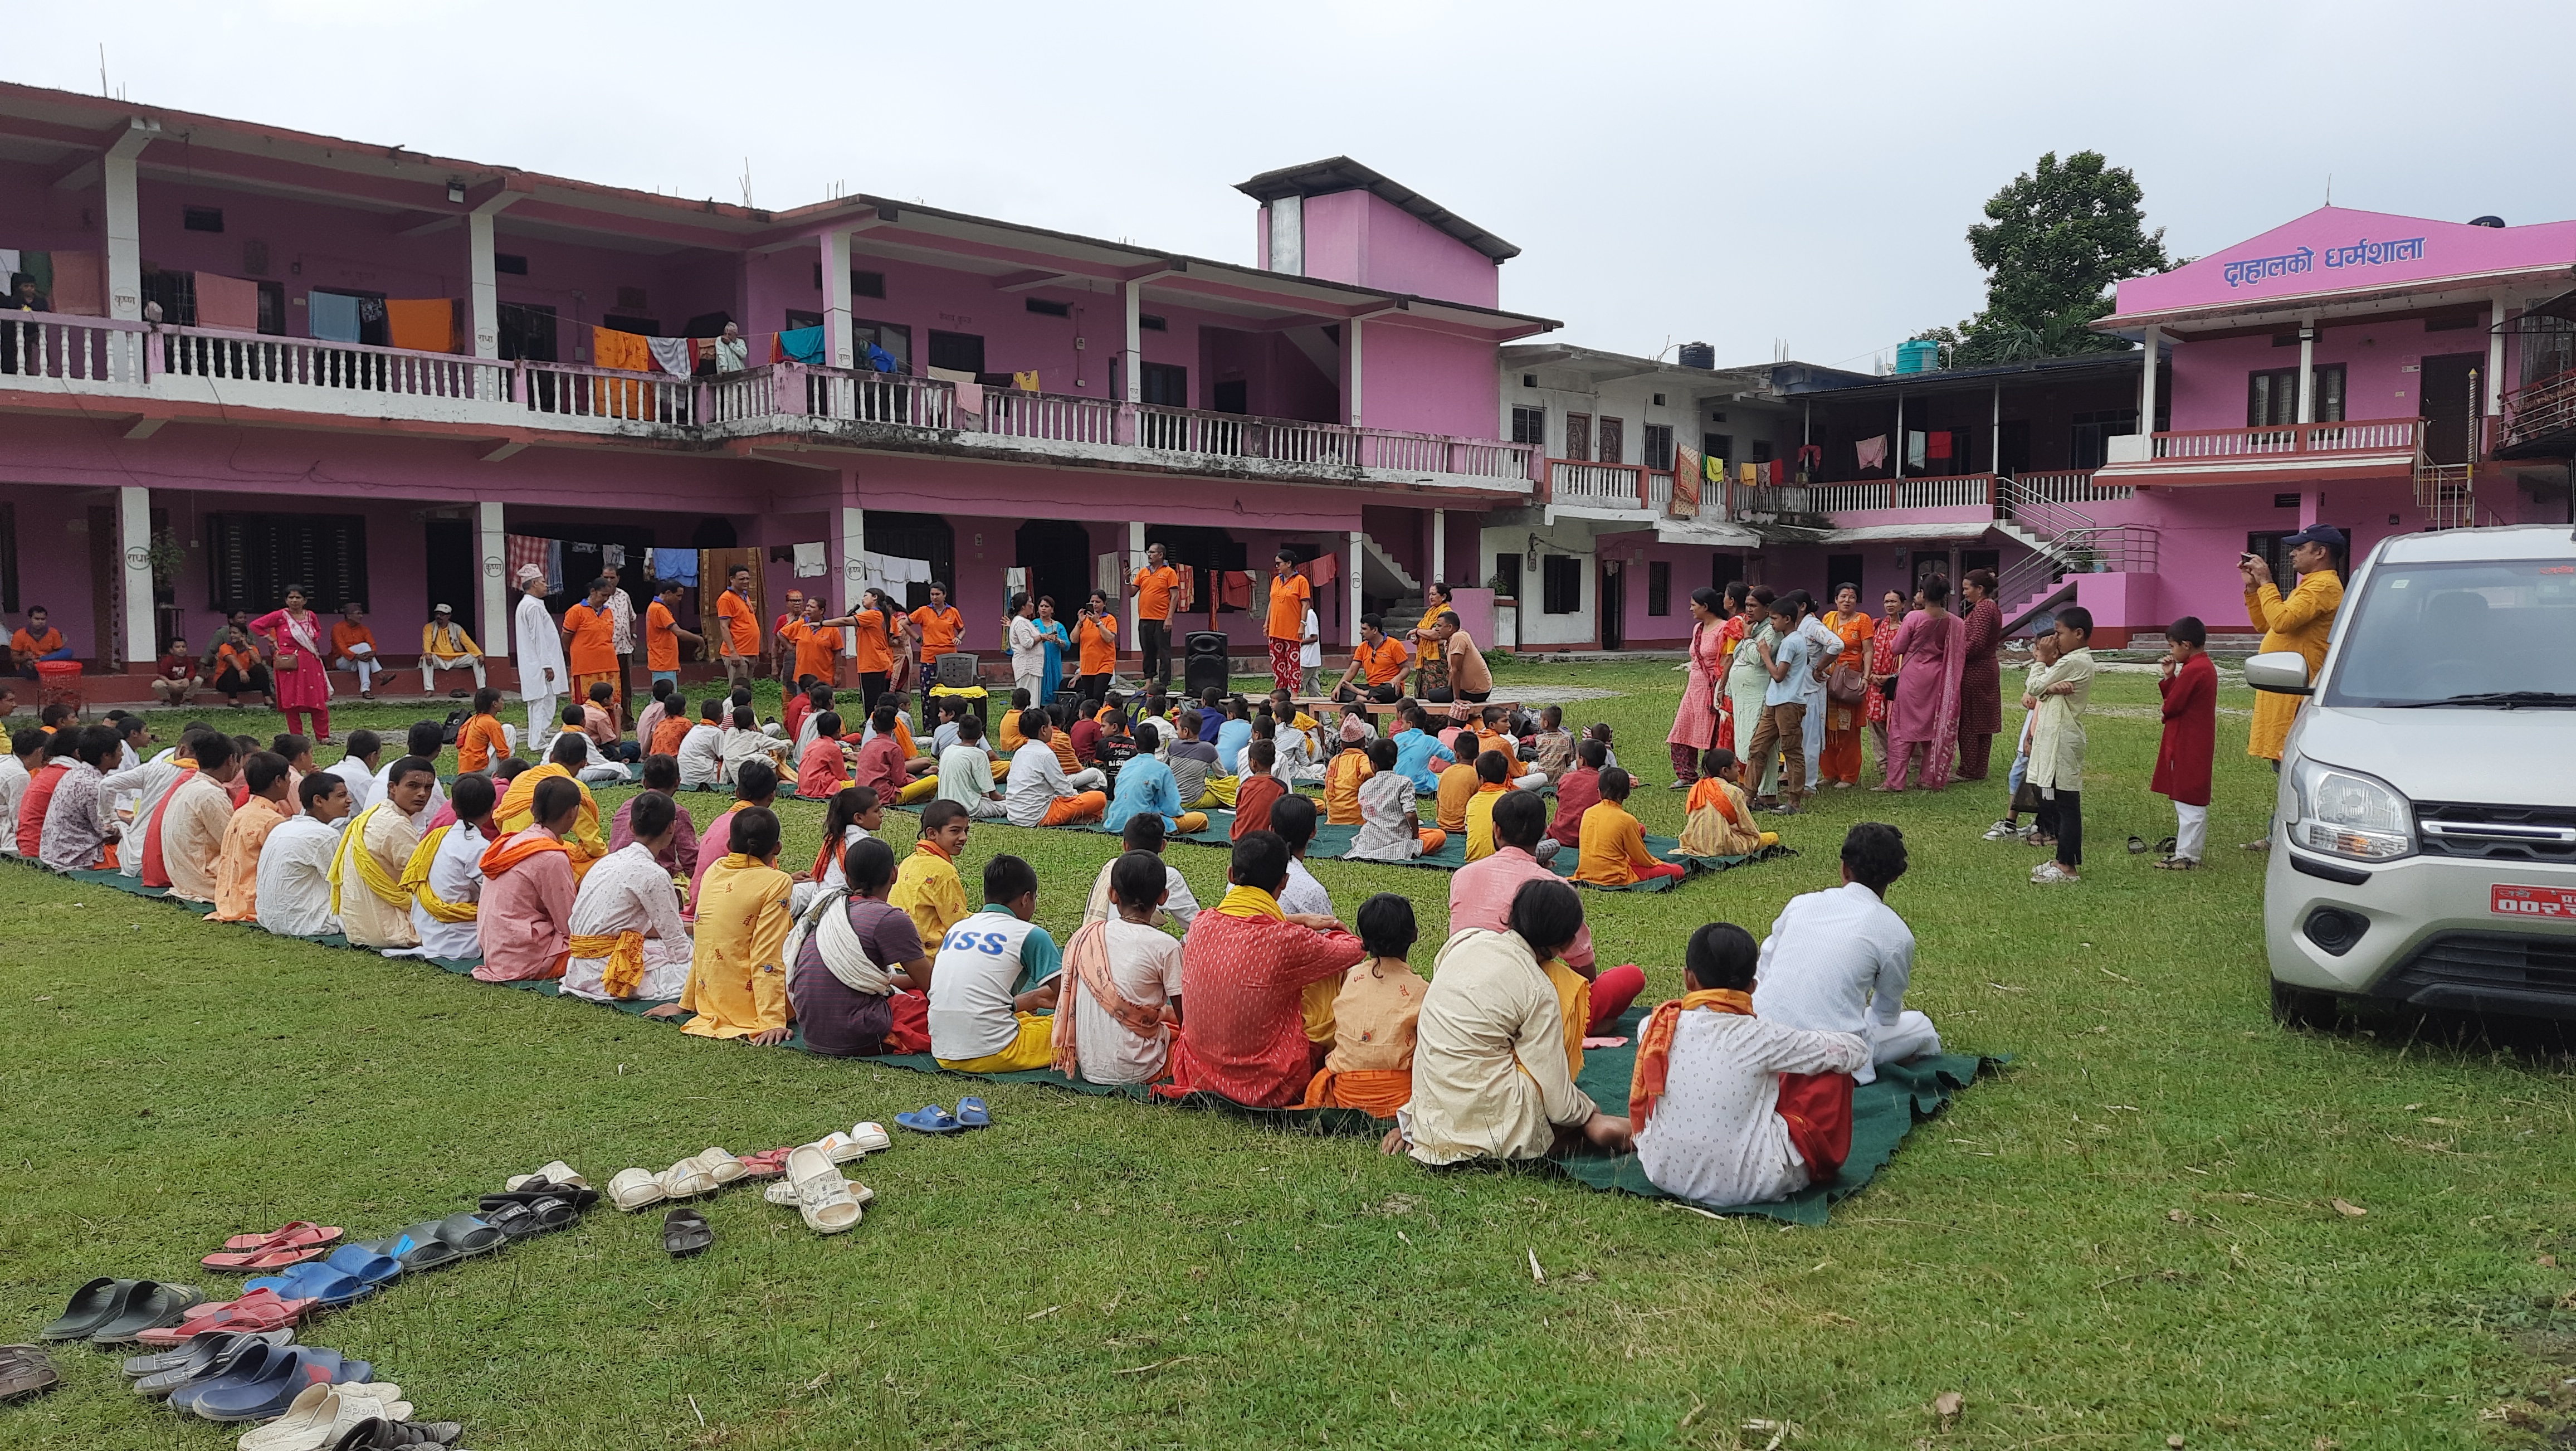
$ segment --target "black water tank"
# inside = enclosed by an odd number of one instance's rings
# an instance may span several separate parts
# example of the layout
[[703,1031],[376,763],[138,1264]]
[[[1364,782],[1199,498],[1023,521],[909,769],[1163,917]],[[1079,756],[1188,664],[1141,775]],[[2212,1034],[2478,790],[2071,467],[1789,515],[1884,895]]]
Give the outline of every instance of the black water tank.
[[1184,686],[1194,699],[1209,689],[1226,690],[1229,679],[1229,661],[1228,638],[1224,633],[1213,631],[1192,631],[1185,638]]
[[1692,342],[1681,345],[1677,356],[1680,366],[1714,370],[1714,351],[1712,346],[1703,342]]

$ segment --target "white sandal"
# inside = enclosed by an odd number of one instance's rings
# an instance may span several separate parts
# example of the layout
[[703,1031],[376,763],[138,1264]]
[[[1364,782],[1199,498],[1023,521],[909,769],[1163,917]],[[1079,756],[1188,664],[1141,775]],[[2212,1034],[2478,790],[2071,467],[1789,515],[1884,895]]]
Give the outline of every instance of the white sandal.
[[[765,1189],[763,1195],[765,1202],[782,1207],[799,1207],[801,1200],[794,1186],[783,1179],[772,1181]],[[844,1180],[854,1201],[863,1206],[872,1203],[875,1197],[873,1189],[859,1181],[845,1179]]]
[[889,1148],[892,1141],[889,1133],[883,1125],[872,1121],[861,1121],[850,1128],[848,1136],[866,1152],[877,1152]]
[[738,1157],[721,1147],[710,1147],[696,1156],[696,1163],[706,1171],[719,1186],[730,1184],[744,1177],[749,1171]]
[[638,1167],[622,1170],[611,1179],[607,1189],[608,1197],[617,1209],[630,1213],[639,1212],[669,1197],[669,1192],[654,1174]]
[[552,1161],[531,1175],[513,1176],[506,1181],[505,1188],[513,1192],[530,1180],[543,1178],[553,1185],[580,1188],[590,1188],[589,1182],[562,1160]]
[[809,1228],[820,1234],[845,1232],[859,1223],[864,1211],[851,1193],[849,1183],[833,1166],[825,1150],[809,1143],[792,1150],[786,1163],[787,1177],[798,1197],[801,1217]]
[[677,1162],[657,1176],[656,1180],[668,1198],[675,1200],[691,1198],[712,1192],[718,1186],[714,1176],[693,1156]]

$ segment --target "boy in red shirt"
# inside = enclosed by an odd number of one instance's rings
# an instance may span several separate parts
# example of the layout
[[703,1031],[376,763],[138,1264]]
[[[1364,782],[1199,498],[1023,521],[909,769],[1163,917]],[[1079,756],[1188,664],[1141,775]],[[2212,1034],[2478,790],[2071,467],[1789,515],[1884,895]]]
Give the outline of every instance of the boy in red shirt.
[[185,638],[174,636],[156,662],[152,687],[162,706],[176,707],[188,703],[194,689],[204,686],[205,680],[195,672],[195,662]]
[[2151,789],[2172,799],[2179,820],[2174,852],[2156,863],[2163,870],[2188,870],[2198,868],[2205,845],[2214,756],[2216,674],[2206,651],[2206,627],[2198,617],[2186,616],[2175,620],[2167,629],[2169,646],[2160,677],[2163,729]]

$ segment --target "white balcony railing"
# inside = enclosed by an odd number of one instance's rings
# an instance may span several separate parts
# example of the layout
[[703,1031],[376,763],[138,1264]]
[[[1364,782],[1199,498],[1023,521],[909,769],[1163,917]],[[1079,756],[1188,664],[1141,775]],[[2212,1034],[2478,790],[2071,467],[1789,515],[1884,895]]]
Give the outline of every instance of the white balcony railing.
[[144,328],[137,324],[52,314],[9,312],[0,316],[0,373],[17,375],[19,381],[42,380],[76,391],[107,391],[141,386],[145,375]]
[[998,436],[1092,444],[1116,444],[1120,409],[1114,400],[1076,395],[1064,395],[989,388],[983,394],[982,432]]
[[418,398],[503,403],[512,399],[514,365],[493,360],[361,345],[253,334],[166,329],[149,336],[156,373],[209,380],[220,392],[225,384],[254,384],[292,390],[350,390]]
[[2152,435],[2154,460],[2259,458],[2272,456],[2370,452],[2415,452],[2421,439],[2423,419],[2394,419],[2327,422],[2235,429],[2168,432]]

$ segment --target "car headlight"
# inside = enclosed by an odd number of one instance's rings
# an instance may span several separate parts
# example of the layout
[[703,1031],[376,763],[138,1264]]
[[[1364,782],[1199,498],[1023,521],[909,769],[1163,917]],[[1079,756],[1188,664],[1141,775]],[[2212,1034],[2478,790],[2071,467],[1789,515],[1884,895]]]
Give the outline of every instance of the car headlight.
[[2295,766],[2292,777],[2299,811],[2288,831],[2290,842],[2307,850],[2359,861],[2380,862],[2412,855],[2416,848],[2411,802],[2384,782],[2357,772],[2302,759]]

